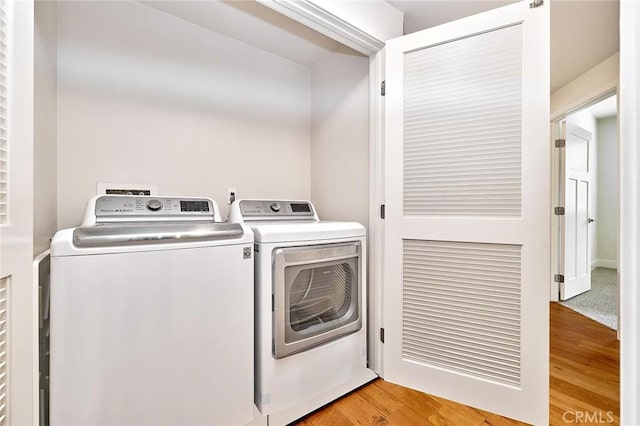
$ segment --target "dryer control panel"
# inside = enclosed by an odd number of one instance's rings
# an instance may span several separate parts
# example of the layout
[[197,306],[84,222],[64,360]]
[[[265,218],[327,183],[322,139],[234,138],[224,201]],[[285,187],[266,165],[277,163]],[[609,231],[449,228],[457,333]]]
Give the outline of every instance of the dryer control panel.
[[317,216],[314,208],[311,202],[305,201],[277,200],[239,200],[233,203],[231,210],[231,216],[240,216],[245,220],[276,220],[281,219],[286,220],[307,219],[317,220]]

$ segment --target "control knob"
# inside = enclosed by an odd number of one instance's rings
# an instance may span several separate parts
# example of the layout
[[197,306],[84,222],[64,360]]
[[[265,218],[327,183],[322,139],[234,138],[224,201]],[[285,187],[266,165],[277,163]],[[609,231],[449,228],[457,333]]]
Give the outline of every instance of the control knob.
[[160,201],[156,199],[155,199],[148,201],[146,205],[147,209],[151,210],[152,211],[158,211],[162,209],[163,205],[164,204]]
[[279,212],[281,209],[280,205],[277,203],[273,203],[270,205],[270,209],[274,212]]

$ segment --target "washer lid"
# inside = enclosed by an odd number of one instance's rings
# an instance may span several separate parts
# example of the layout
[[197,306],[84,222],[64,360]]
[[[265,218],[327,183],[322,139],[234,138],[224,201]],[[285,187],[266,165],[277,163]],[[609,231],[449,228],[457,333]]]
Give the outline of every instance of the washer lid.
[[255,242],[259,243],[282,242],[292,242],[313,241],[346,238],[356,238],[366,236],[366,229],[361,224],[354,222],[339,222],[322,221],[318,222],[260,222],[248,223],[253,229]]

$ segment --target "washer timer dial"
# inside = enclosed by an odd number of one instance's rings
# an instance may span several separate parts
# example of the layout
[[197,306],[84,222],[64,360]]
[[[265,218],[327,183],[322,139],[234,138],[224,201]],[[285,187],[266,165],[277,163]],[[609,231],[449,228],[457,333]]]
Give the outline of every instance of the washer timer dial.
[[155,199],[148,201],[146,205],[147,209],[151,210],[152,211],[158,211],[162,209],[163,205],[164,204],[160,201],[156,199]]

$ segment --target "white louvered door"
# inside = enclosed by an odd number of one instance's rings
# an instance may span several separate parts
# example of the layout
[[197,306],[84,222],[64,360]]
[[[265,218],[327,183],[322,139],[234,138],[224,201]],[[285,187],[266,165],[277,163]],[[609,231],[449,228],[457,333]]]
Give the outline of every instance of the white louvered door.
[[536,424],[548,423],[548,289],[546,284],[550,269],[549,35],[549,4],[530,9],[529,2],[521,2],[389,41],[386,47],[385,195],[386,199],[383,318],[385,331],[383,376],[386,380],[512,418]]
[[37,318],[37,288],[34,284],[32,265],[33,259],[33,132],[34,42],[34,0],[0,0],[0,218],[0,425],[37,425],[37,395],[38,391],[37,356],[38,323]]

